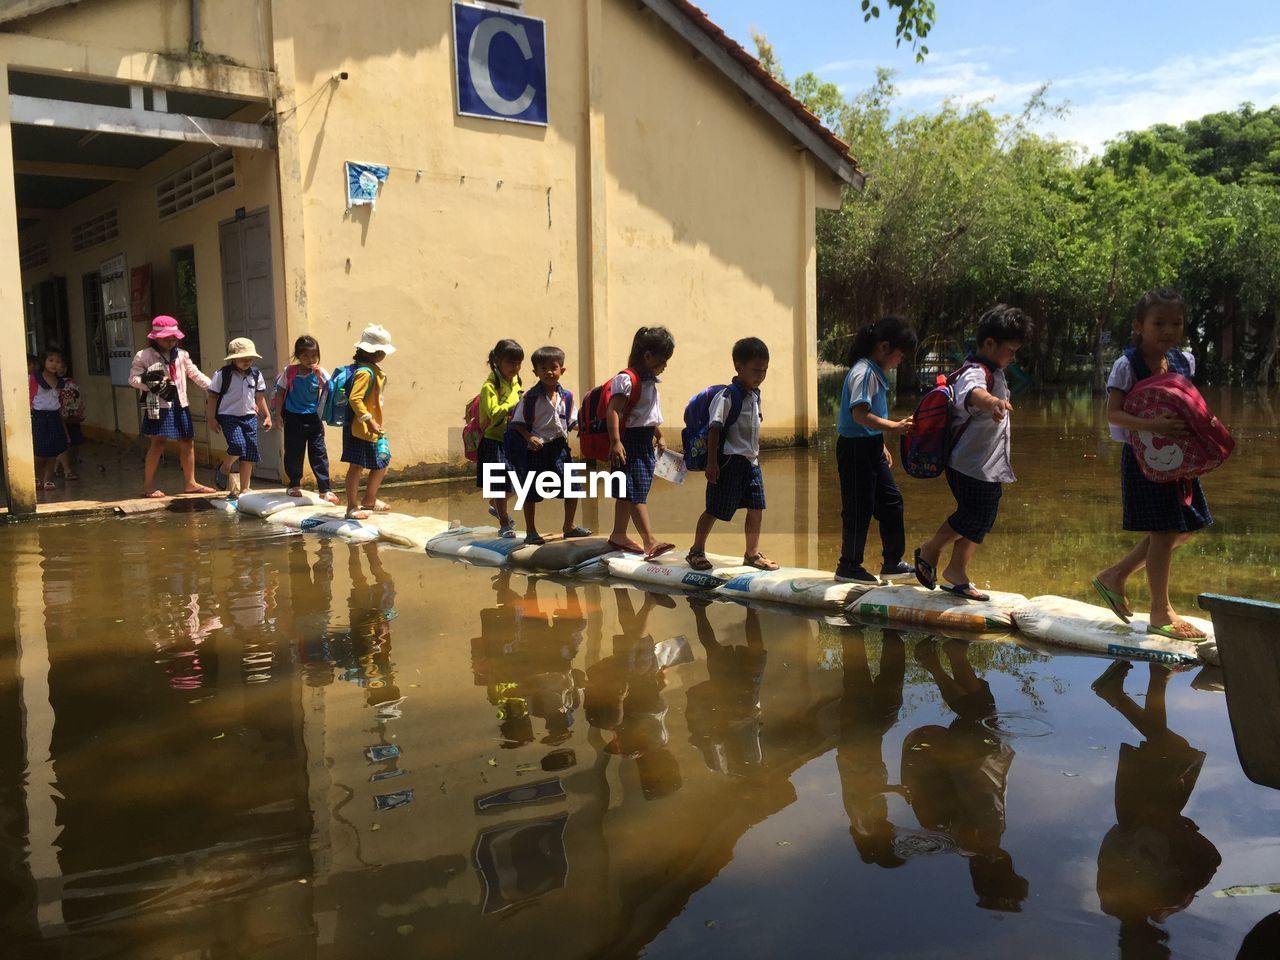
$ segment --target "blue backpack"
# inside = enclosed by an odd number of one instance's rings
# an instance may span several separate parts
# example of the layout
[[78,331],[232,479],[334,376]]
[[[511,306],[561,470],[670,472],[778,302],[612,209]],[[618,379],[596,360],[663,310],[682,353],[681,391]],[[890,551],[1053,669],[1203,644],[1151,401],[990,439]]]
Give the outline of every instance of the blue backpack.
[[725,432],[739,417],[745,397],[743,389],[736,383],[709,386],[689,399],[684,412],[684,427],[681,435],[686,467],[690,470],[702,470],[706,468],[709,456],[707,437],[710,429],[710,406],[720,392],[729,389],[730,408],[721,432],[721,444],[723,444]]
[[356,371],[362,367],[370,371],[371,377],[369,388],[366,392],[366,398],[376,386],[376,373],[370,365],[353,363],[335,369],[328,383],[328,392],[325,398],[322,413],[322,419],[327,425],[339,427],[346,425],[349,415],[349,390]]
[[[527,440],[513,427],[509,425],[504,433],[503,442],[503,452],[511,469],[519,473],[527,472],[529,452]],[[546,392],[540,382],[528,390],[522,398],[524,423],[528,429],[532,426],[536,400],[546,396]],[[565,421],[564,426],[567,434],[574,420],[574,401],[572,392],[566,388],[562,388],[565,398]]]

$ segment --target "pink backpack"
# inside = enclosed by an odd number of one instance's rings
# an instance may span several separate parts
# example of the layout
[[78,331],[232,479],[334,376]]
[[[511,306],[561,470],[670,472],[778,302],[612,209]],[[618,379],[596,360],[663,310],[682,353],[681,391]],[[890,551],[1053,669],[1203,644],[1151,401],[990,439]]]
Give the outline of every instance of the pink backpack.
[[1127,394],[1123,408],[1127,413],[1147,419],[1162,415],[1177,417],[1187,425],[1187,432],[1177,440],[1158,436],[1146,431],[1130,431],[1130,442],[1144,476],[1156,483],[1183,482],[1184,502],[1190,502],[1190,480],[1218,467],[1230,456],[1235,444],[1228,430],[1209,410],[1203,397],[1191,381],[1181,374],[1171,372],[1156,375],[1140,381]]
[[471,462],[475,462],[478,458],[478,450],[484,435],[484,429],[480,423],[480,397],[478,393],[468,403],[464,409],[464,423],[462,431],[463,448],[466,459]]

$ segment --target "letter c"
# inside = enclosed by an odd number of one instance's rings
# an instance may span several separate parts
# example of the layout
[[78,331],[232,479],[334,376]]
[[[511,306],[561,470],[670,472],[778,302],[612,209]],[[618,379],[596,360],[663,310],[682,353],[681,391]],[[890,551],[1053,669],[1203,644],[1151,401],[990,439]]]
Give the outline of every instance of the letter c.
[[469,43],[468,56],[468,68],[476,92],[483,102],[494,112],[503,116],[516,116],[528,109],[537,94],[533,85],[528,85],[518,98],[509,100],[501,95],[494,86],[490,69],[490,49],[494,38],[501,32],[513,38],[526,62],[534,58],[525,27],[502,17],[490,17],[480,22],[473,32]]

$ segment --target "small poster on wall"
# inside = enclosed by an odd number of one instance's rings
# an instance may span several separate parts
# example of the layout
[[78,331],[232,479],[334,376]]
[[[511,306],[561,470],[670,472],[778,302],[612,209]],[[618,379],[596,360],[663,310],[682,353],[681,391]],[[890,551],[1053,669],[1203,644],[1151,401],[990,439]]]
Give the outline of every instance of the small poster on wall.
[[125,257],[118,255],[102,262],[100,269],[102,289],[102,303],[111,381],[114,386],[127,386],[134,351],[130,307],[130,286]]
[[150,263],[134,267],[130,271],[130,301],[131,315],[144,323],[150,319],[152,310],[151,302],[152,284],[152,275]]

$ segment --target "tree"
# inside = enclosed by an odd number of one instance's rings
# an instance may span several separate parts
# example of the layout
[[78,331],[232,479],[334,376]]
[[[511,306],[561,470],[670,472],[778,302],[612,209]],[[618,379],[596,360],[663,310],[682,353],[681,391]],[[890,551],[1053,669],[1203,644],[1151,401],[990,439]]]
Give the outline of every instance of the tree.
[[[896,40],[895,45],[899,45],[905,39],[916,52],[916,62],[923,62],[929,51],[922,41],[927,37],[936,20],[936,7],[933,0],[884,0],[886,6],[897,10],[898,20],[895,28]],[[861,0],[861,9],[864,15],[864,23],[880,16],[880,6],[870,0]]]

